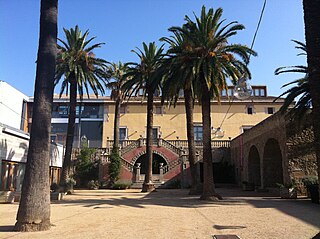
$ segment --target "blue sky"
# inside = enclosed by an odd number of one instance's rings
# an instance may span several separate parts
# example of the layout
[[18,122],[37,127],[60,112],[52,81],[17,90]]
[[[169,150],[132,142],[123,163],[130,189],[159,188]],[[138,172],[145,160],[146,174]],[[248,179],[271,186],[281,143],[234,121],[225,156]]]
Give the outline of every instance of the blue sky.
[[[80,0],[60,0],[58,14],[58,37],[64,40],[63,28],[69,28],[78,25],[84,31],[90,29],[90,36],[97,36],[95,43],[102,42],[106,43],[102,48],[95,52],[98,57],[111,61],[137,61],[136,55],[130,51],[136,47],[140,47],[143,42],[157,41],[160,37],[169,36],[168,28],[172,26],[181,26],[184,22],[184,15],[192,16],[194,11],[199,16],[202,5],[215,8],[222,7],[224,11],[223,16],[229,22],[235,20],[247,27],[232,39],[232,42],[244,44],[250,46],[264,0],[213,0],[209,1],[199,0]],[[268,0],[263,18],[254,47],[259,57],[252,57],[249,66],[252,73],[251,85],[268,85],[268,95],[278,96],[283,90],[280,86],[298,77],[293,75],[274,76],[274,70],[280,66],[305,64],[305,58],[296,56],[298,52],[294,47],[293,39],[304,41],[304,32],[302,0]],[[1,24],[0,33],[0,79],[7,82],[27,95],[33,95],[39,32],[40,0],[0,0],[0,20]],[[54,91],[59,93],[59,88]]]

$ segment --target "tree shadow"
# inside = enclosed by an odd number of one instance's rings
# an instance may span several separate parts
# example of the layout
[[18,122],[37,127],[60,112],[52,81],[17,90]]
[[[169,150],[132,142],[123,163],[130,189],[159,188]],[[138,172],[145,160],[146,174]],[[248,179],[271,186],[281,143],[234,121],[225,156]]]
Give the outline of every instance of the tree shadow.
[[[82,206],[87,208],[102,209],[109,209],[115,207],[124,207],[145,208],[151,205],[170,207],[189,208],[193,208],[233,206],[236,207],[240,205],[250,204],[258,208],[273,208],[293,217],[320,228],[320,206],[312,203],[304,199],[291,200],[281,199],[275,196],[271,193],[244,192],[239,189],[230,189],[220,188],[216,191],[225,198],[221,201],[213,202],[199,200],[199,195],[188,195],[188,190],[181,190],[159,189],[155,192],[148,193],[130,192],[122,191],[118,193],[108,191],[103,193],[94,193],[92,198],[88,198],[89,193],[85,193],[86,196],[82,199],[81,192],[74,194],[75,198],[73,199],[73,195],[68,196],[70,200],[58,201],[57,203],[63,206]],[[234,229],[227,226],[215,225],[216,229]],[[240,225],[235,229],[241,229]],[[94,198],[94,196],[98,196],[100,198]]]

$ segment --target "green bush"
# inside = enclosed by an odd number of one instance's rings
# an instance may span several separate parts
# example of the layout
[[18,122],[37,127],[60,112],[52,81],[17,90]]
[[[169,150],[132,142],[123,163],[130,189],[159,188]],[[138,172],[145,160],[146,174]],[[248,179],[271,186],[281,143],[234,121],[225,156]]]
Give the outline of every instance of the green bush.
[[303,184],[307,187],[311,185],[315,185],[318,184],[318,177],[313,175],[311,176],[307,176],[303,178],[302,179]]
[[127,189],[131,187],[131,183],[127,182],[117,182],[113,184],[112,189],[121,190]]
[[111,188],[119,178],[121,166],[121,159],[119,155],[118,150],[117,148],[114,148],[110,156],[109,173],[109,177]]
[[100,184],[99,183],[97,180],[90,180],[87,185],[88,189],[92,190],[99,189]]
[[180,189],[181,187],[181,181],[177,179],[178,180],[175,180],[169,181],[165,187],[165,188],[170,189]]
[[79,186],[81,186],[86,187],[89,181],[92,180],[98,180],[99,165],[99,161],[93,161],[91,160],[92,156],[95,152],[95,149],[89,148],[85,146],[85,147],[81,149],[80,154],[77,159],[76,166],[75,178],[79,181],[80,181]]

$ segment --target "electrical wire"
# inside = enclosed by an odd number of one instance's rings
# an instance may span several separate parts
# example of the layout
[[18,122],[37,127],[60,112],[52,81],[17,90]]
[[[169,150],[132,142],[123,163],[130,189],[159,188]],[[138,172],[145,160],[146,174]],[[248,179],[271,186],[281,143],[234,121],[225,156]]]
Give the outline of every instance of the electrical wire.
[[[258,23],[255,31],[251,45],[250,50],[252,50],[256,39],[257,34],[261,24],[262,19],[265,9],[267,0],[264,0],[264,2],[260,15]],[[233,94],[232,100],[226,113],[219,127],[220,128],[221,128],[225,120],[227,115],[229,112],[232,105],[234,101],[235,96]],[[248,61],[246,65],[249,63],[251,55],[252,55],[251,52],[249,54]]]

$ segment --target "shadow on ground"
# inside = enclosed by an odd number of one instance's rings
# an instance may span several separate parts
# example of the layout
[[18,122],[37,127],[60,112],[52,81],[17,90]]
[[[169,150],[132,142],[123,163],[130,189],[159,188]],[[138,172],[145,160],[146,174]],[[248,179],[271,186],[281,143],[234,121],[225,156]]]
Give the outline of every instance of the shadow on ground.
[[[217,188],[218,193],[224,197],[224,200],[216,202],[199,201],[199,196],[188,195],[188,190],[176,190],[160,189],[156,192],[148,193],[148,194],[129,191],[94,191],[91,193],[87,191],[83,192],[79,191],[74,195],[67,196],[67,200],[60,201],[55,203],[63,206],[82,205],[85,207],[91,207],[94,209],[109,209],[118,206],[123,207],[121,206],[140,208],[144,208],[151,205],[158,206],[190,208],[213,207],[222,207],[226,205],[235,207],[239,205],[250,204],[257,208],[274,208],[286,214],[299,219],[305,222],[320,228],[320,205],[312,204],[310,200],[302,199],[293,200],[281,199],[270,193],[245,192],[238,189],[234,189]],[[214,225],[217,227],[221,229],[224,226]]]

